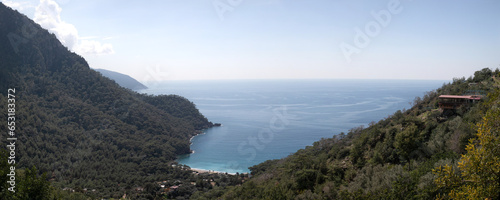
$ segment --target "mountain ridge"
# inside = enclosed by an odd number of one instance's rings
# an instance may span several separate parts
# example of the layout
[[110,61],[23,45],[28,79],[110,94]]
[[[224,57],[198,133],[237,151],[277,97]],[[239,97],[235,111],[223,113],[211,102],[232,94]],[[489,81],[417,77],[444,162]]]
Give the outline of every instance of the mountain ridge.
[[[92,70],[84,58],[70,51],[59,42],[56,37],[25,16],[0,3],[0,100],[7,103],[7,88],[16,89],[16,117],[21,120],[16,122],[18,140],[16,144],[17,168],[21,169],[35,166],[39,171],[48,173],[48,177],[56,188],[88,188],[96,191],[88,195],[107,198],[120,198],[125,193],[142,195],[131,188],[145,185],[152,182],[166,179],[170,176],[190,173],[174,167],[176,156],[191,152],[189,139],[204,129],[213,126],[199,111],[191,101],[176,95],[151,96],[137,93],[123,88],[113,81]],[[6,124],[1,123],[0,130],[7,130]],[[6,116],[1,114],[0,121],[7,121]],[[7,105],[1,103],[0,108],[5,111]],[[7,140],[2,139],[2,144],[6,144]]]
[[102,74],[102,75],[111,79],[121,86],[135,91],[140,90],[147,89],[147,87],[135,79],[133,78],[128,75],[117,72],[104,69],[93,69],[96,71]]
[[[69,51],[54,36],[26,17],[0,3],[0,102],[8,102],[9,96],[5,93],[10,88],[16,89],[16,132],[16,172],[19,176],[19,193],[13,194],[8,192],[7,176],[0,176],[0,195],[6,199],[41,199],[53,193],[50,199],[90,199],[115,198],[150,199],[161,198],[222,199],[416,199],[453,198],[454,190],[469,182],[460,180],[459,159],[473,147],[478,138],[474,124],[480,124],[490,118],[494,124],[500,124],[498,114],[499,101],[498,80],[490,78],[500,75],[500,70],[482,69],[469,78],[455,78],[453,82],[414,100],[412,109],[400,111],[367,127],[357,127],[336,137],[323,139],[283,159],[266,161],[251,168],[252,178],[248,179],[245,175],[205,174],[194,174],[189,168],[175,162],[176,155],[190,153],[189,138],[202,130],[213,126],[188,99],[175,95],[144,95],[122,88],[115,82],[90,69],[87,62],[80,56]],[[460,95],[471,89],[482,90],[491,94],[480,103],[460,108],[446,114],[439,110],[439,94]],[[486,191],[478,191],[481,199],[495,199],[500,197],[487,191],[499,192],[499,184],[488,182],[493,187]],[[0,151],[0,172],[6,174],[10,170],[7,161],[8,152]],[[7,123],[0,123],[0,130],[8,130]],[[7,146],[5,134],[1,134],[2,145]],[[1,103],[0,110],[8,110],[7,104]],[[73,191],[61,196],[63,188]],[[0,121],[7,121],[6,115],[0,115]],[[47,174],[39,176],[36,169]],[[474,188],[472,184],[466,185],[465,189]],[[493,127],[493,131],[498,135],[498,127]],[[448,182],[447,173],[453,180]]]

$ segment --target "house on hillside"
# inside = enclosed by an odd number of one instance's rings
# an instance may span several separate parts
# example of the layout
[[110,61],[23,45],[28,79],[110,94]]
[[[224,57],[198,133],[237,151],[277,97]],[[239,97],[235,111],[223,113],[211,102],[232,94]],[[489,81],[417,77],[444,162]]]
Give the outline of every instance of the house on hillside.
[[462,106],[466,106],[476,102],[480,101],[482,97],[481,95],[469,95],[465,96],[461,95],[440,95],[439,98],[439,108],[443,109],[444,110],[453,110],[458,108]]

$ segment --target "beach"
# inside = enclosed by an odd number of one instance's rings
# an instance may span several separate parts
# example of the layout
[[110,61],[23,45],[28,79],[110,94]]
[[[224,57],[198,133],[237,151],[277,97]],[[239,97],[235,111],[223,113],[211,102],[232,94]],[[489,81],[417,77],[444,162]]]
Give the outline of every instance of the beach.
[[202,173],[217,174],[227,174],[225,173],[233,175],[237,174],[235,173],[231,173],[216,171],[212,170],[208,170],[195,168],[191,168],[191,170],[197,172],[201,174]]

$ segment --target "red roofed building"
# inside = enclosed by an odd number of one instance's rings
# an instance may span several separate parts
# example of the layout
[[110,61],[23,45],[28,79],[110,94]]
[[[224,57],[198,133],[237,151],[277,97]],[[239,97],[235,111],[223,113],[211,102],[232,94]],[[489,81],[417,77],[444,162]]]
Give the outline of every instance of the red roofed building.
[[439,98],[439,107],[442,109],[455,109],[460,107],[461,106],[470,104],[475,102],[481,100],[481,96],[479,95],[470,95],[466,96],[456,95],[440,95]]

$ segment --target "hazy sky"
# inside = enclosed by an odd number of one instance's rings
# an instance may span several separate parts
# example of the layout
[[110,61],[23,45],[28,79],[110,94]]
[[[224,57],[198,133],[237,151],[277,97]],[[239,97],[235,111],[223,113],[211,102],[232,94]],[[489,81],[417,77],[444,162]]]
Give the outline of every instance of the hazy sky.
[[376,0],[176,0],[125,1],[119,0],[0,0],[5,4],[18,10],[54,33],[71,50],[84,56],[92,68],[102,68],[127,74],[141,81],[199,79],[253,79],[336,78],[359,79],[432,79],[449,80],[454,77],[470,76],[475,71],[485,67],[496,68],[500,66],[500,1],[444,0]]

